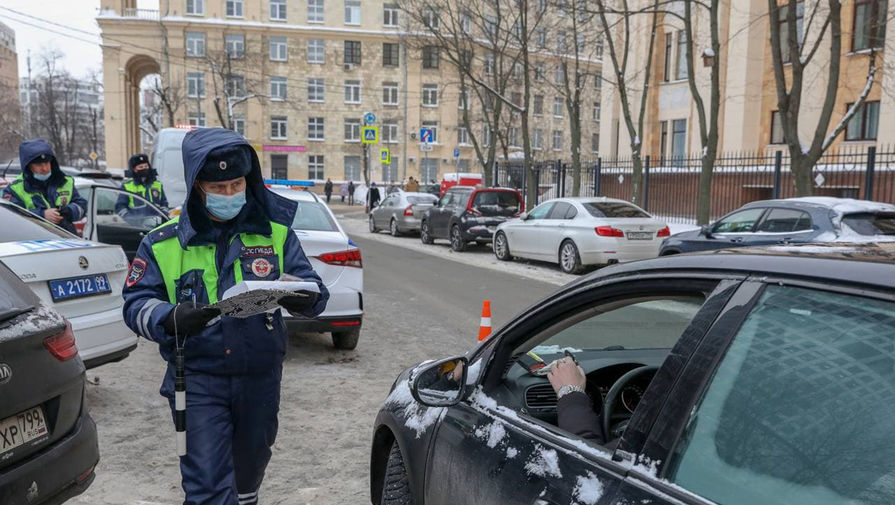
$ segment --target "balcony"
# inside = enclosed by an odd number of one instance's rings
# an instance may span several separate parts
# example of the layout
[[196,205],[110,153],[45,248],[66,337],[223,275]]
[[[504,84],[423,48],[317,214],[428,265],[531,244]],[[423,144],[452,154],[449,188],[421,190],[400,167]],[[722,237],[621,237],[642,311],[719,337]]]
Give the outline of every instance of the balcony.
[[159,11],[150,9],[130,8],[125,8],[122,17],[127,18],[134,18],[142,20],[155,21],[159,21]]

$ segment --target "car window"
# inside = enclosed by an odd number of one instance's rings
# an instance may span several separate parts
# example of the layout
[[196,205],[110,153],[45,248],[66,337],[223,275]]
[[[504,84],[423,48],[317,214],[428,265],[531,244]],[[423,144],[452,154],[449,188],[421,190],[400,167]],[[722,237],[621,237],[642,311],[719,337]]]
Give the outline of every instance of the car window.
[[550,212],[555,202],[546,202],[533,209],[530,214],[529,212],[528,219],[531,220],[545,219]]
[[722,505],[803,505],[830,504],[871,505],[895,503],[895,438],[891,435],[895,419],[895,303],[798,287],[769,286],[737,332],[670,461],[666,477],[682,487]]
[[570,205],[564,217],[565,220],[573,219],[577,216],[578,212],[578,210],[574,205]]
[[649,218],[651,216],[637,207],[624,202],[584,202],[583,205],[591,216],[599,218]]
[[297,230],[318,231],[337,231],[338,228],[335,222],[321,203],[306,201],[297,201],[297,208],[294,220],[291,228]]
[[452,204],[455,195],[454,192],[447,192],[441,199],[439,203],[440,208],[441,207],[446,207]]
[[31,310],[39,303],[39,299],[15,274],[4,265],[0,263],[0,324],[23,313]]
[[14,208],[9,204],[0,204],[0,223],[4,223],[0,228],[0,242],[43,240],[73,239],[75,236],[35,216],[24,209]]
[[407,199],[410,205],[430,204],[434,204],[437,200],[434,196],[415,195],[413,196],[408,196]]
[[753,208],[734,213],[722,219],[716,223],[713,229],[713,233],[744,233],[752,231],[756,222],[765,210],[764,208]]
[[466,207],[470,197],[471,197],[471,192],[468,191],[456,192],[453,200],[451,204],[461,207]]
[[92,215],[96,226],[127,226],[144,231],[149,231],[167,220],[167,216],[146,201],[142,197],[112,188],[94,187],[93,210]]
[[845,215],[841,221],[860,235],[895,235],[895,214],[859,213]]
[[394,197],[388,196],[381,204],[382,207],[388,207],[392,206],[395,200]]
[[556,202],[553,207],[547,219],[565,219],[566,214],[571,206],[568,202]]
[[506,191],[478,191],[473,201],[473,205],[478,208],[485,207],[492,207],[496,209],[503,209],[517,211],[520,204],[518,195],[514,192]]
[[810,215],[806,212],[792,209],[774,208],[765,216],[758,228],[756,232],[775,233],[781,233],[803,231],[813,229]]

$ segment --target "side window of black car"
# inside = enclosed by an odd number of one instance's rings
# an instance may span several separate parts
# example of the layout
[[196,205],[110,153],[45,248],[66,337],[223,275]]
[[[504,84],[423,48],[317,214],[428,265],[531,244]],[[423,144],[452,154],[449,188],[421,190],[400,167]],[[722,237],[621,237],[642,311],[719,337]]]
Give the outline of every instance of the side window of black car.
[[747,233],[752,231],[756,223],[766,209],[763,208],[754,208],[737,212],[726,217],[717,222],[714,227],[713,233]]
[[773,208],[762,221],[756,232],[773,233],[785,233],[812,230],[812,221],[810,215],[806,212],[793,209]]

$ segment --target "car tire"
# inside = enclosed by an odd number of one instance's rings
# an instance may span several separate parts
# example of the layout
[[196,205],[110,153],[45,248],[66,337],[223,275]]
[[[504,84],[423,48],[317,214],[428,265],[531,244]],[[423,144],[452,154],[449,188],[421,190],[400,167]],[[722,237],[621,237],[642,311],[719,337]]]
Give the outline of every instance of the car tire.
[[509,261],[513,259],[509,249],[508,240],[504,232],[500,231],[495,236],[493,244],[493,251],[498,260],[505,261]]
[[373,217],[371,214],[368,219],[369,227],[369,231],[372,233],[378,233],[379,229],[375,226],[375,222]]
[[381,505],[412,505],[413,501],[410,486],[410,482],[402,456],[397,442],[393,443],[387,460],[385,476],[382,489],[382,494],[380,502]]
[[389,231],[392,237],[397,237],[401,235],[401,233],[398,229],[396,219],[392,218],[389,225]]
[[357,328],[342,332],[333,332],[331,334],[334,347],[341,350],[353,350],[357,346],[360,334],[360,328]]
[[462,237],[459,226],[455,224],[451,229],[450,236],[450,243],[451,249],[457,252],[461,252],[465,251],[467,247],[467,243]]
[[579,253],[577,247],[572,240],[566,240],[561,244],[558,257],[559,261],[559,265],[562,271],[569,274],[577,274],[582,271],[582,267]]
[[420,229],[420,238],[422,243],[425,244],[430,245],[434,243],[434,239],[432,237],[430,233],[429,226],[428,222],[424,220],[421,224]]

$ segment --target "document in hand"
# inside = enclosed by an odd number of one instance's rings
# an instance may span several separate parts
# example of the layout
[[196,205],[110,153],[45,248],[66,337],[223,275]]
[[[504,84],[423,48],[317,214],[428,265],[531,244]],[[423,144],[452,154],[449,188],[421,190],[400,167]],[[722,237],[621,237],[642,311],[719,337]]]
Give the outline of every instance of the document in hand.
[[225,291],[221,300],[211,306],[221,310],[221,315],[231,317],[244,318],[279,308],[278,300],[286,296],[309,296],[309,293],[319,293],[319,286],[314,282],[277,280],[279,281],[244,281],[237,284]]

